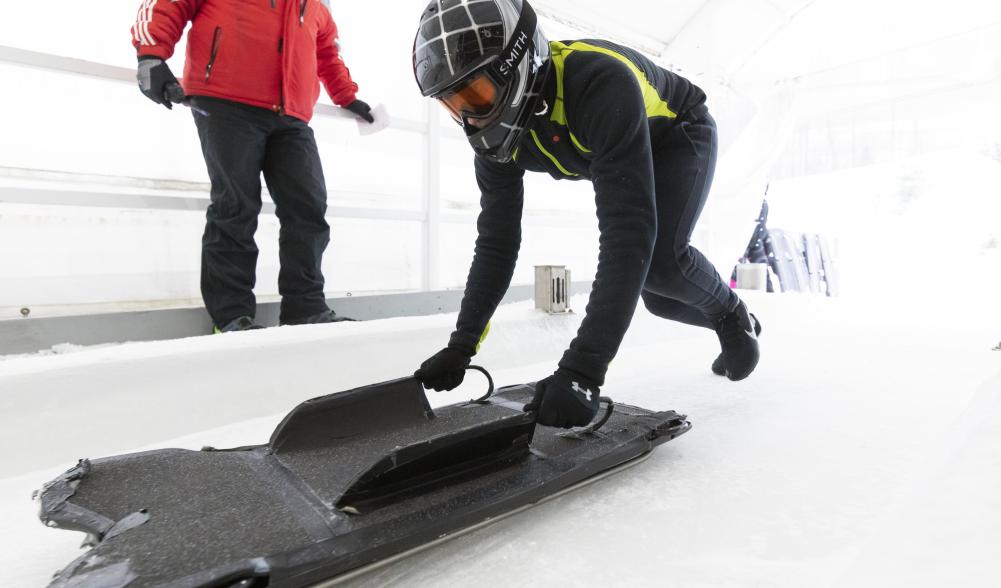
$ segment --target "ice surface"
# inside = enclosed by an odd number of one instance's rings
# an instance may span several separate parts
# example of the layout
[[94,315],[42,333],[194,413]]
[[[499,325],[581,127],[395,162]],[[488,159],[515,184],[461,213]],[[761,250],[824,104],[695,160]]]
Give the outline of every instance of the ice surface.
[[95,350],[119,345],[119,343],[112,343],[93,345],[79,345],[67,343],[55,345],[48,349],[41,350],[34,353],[0,355],[0,362],[5,361],[43,357],[57,355],[62,355]]
[[[687,413],[695,426],[689,434],[659,449],[649,461],[619,475],[369,575],[351,585],[382,586],[554,585],[791,586],[995,586],[1001,565],[996,555],[1001,537],[1001,356],[991,350],[1001,325],[932,317],[918,321],[887,312],[879,306],[801,296],[745,296],[763,323],[763,361],[748,381],[736,384],[711,375],[708,368],[719,347],[713,333],[662,321],[640,311],[602,392],[623,402]],[[102,365],[144,388],[148,371],[184,382],[185,372],[153,369],[187,355],[226,358],[255,353],[274,354],[273,370],[296,359],[284,347],[297,338],[316,348],[354,340],[409,338],[408,362],[436,351],[419,335],[426,326],[445,336],[453,315],[352,324],[342,337],[338,325],[155,344],[127,345],[68,355],[7,361],[0,372],[1,397],[14,391],[3,384],[52,379],[57,372]],[[81,456],[70,446],[46,449],[45,455],[66,454],[64,464],[0,481],[5,526],[0,551],[7,586],[40,586],[79,553],[80,534],[47,529],[38,522],[29,494]],[[574,327],[519,306],[502,310],[498,338],[487,341],[498,384],[535,380],[552,371],[559,346],[537,352],[536,362],[518,354],[519,338],[568,341]],[[283,413],[130,445],[128,449],[241,445],[265,441]],[[482,381],[474,374],[461,390],[430,397],[437,406],[469,398],[480,392]],[[352,379],[319,371],[313,386],[319,394]],[[88,395],[88,372],[80,371],[75,394]],[[389,358],[384,378],[396,377],[403,364]],[[379,366],[358,365],[358,372],[369,378]],[[208,409],[226,412],[207,396]],[[192,402],[190,395],[178,392],[178,402]]]

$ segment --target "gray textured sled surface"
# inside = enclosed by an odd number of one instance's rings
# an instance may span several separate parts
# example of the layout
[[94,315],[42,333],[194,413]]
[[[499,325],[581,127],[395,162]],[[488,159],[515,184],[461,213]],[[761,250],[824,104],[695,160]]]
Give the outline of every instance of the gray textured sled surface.
[[308,400],[291,412],[275,431],[267,445],[226,450],[160,450],[82,462],[40,490],[41,518],[46,525],[88,532],[92,548],[57,575],[52,586],[78,587],[143,586],[306,586],[408,550],[534,502],[644,454],[691,428],[685,417],[670,411],[657,413],[619,404],[602,430],[579,438],[561,436],[561,431],[534,425],[534,415],[521,411],[534,392],[530,385],[502,388],[488,402],[451,405],[432,412],[420,383],[408,378]]

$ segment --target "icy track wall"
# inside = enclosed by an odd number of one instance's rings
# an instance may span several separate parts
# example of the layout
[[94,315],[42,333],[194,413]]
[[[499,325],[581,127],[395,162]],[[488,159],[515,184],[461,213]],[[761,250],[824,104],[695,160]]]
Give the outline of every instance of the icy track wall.
[[[0,447],[4,447],[5,476],[12,476],[73,462],[78,458],[103,456],[235,422],[286,412],[305,399],[411,374],[421,362],[444,345],[454,325],[455,314],[345,324],[271,329],[264,331],[97,348],[66,355],[19,358],[0,363]],[[491,332],[475,362],[493,371],[550,361],[553,367],[576,332],[583,314],[548,316],[522,303],[500,309],[493,322]],[[627,343],[632,346],[664,337],[664,322],[636,320]],[[463,388],[476,395],[486,383],[472,372]],[[587,298],[578,296],[572,305],[582,312]]]

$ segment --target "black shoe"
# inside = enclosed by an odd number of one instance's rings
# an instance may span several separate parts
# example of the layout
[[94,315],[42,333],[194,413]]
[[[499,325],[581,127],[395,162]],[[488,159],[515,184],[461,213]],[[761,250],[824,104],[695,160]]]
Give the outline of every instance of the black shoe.
[[712,372],[717,375],[724,376],[733,381],[743,380],[751,374],[758,363],[760,355],[757,337],[761,332],[761,324],[754,315],[748,312],[745,304],[741,302],[736,309],[722,318],[717,327],[717,332],[722,348],[722,352],[712,364]]
[[285,326],[313,324],[321,324],[341,322],[354,322],[354,319],[338,315],[332,310],[329,309],[320,313],[297,319],[287,320],[283,320],[280,325]]
[[213,333],[216,334],[243,331],[263,329],[262,325],[257,324],[253,318],[248,316],[242,316],[227,323],[221,327],[217,325],[213,327]]

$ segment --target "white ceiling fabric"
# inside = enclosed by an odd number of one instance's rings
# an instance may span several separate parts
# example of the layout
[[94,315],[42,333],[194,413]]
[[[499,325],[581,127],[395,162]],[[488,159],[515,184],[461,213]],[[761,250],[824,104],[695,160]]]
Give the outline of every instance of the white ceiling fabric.
[[[548,23],[572,24],[576,31],[554,26],[553,36],[568,34],[609,38],[642,50],[667,67],[693,80],[709,93],[710,108],[719,123],[721,153],[712,198],[703,215],[715,220],[714,245],[720,251],[738,251],[746,231],[728,230],[755,216],[762,195],[781,166],[802,173],[831,166],[828,160],[838,160],[842,166],[859,165],[870,150],[883,158],[900,156],[900,151],[941,149],[959,145],[968,150],[990,145],[1001,133],[1001,111],[995,107],[1001,99],[1001,3],[985,0],[955,0],[945,3],[922,0],[562,0],[531,0]],[[967,122],[957,127],[956,120],[965,116]]]
[[1001,4],[982,0],[956,0],[945,5],[927,0],[620,0],[536,0],[532,3],[546,16],[573,23],[600,36],[613,37],[633,45],[696,77],[713,77],[731,83],[780,80],[801,76],[976,31],[1001,22]]

